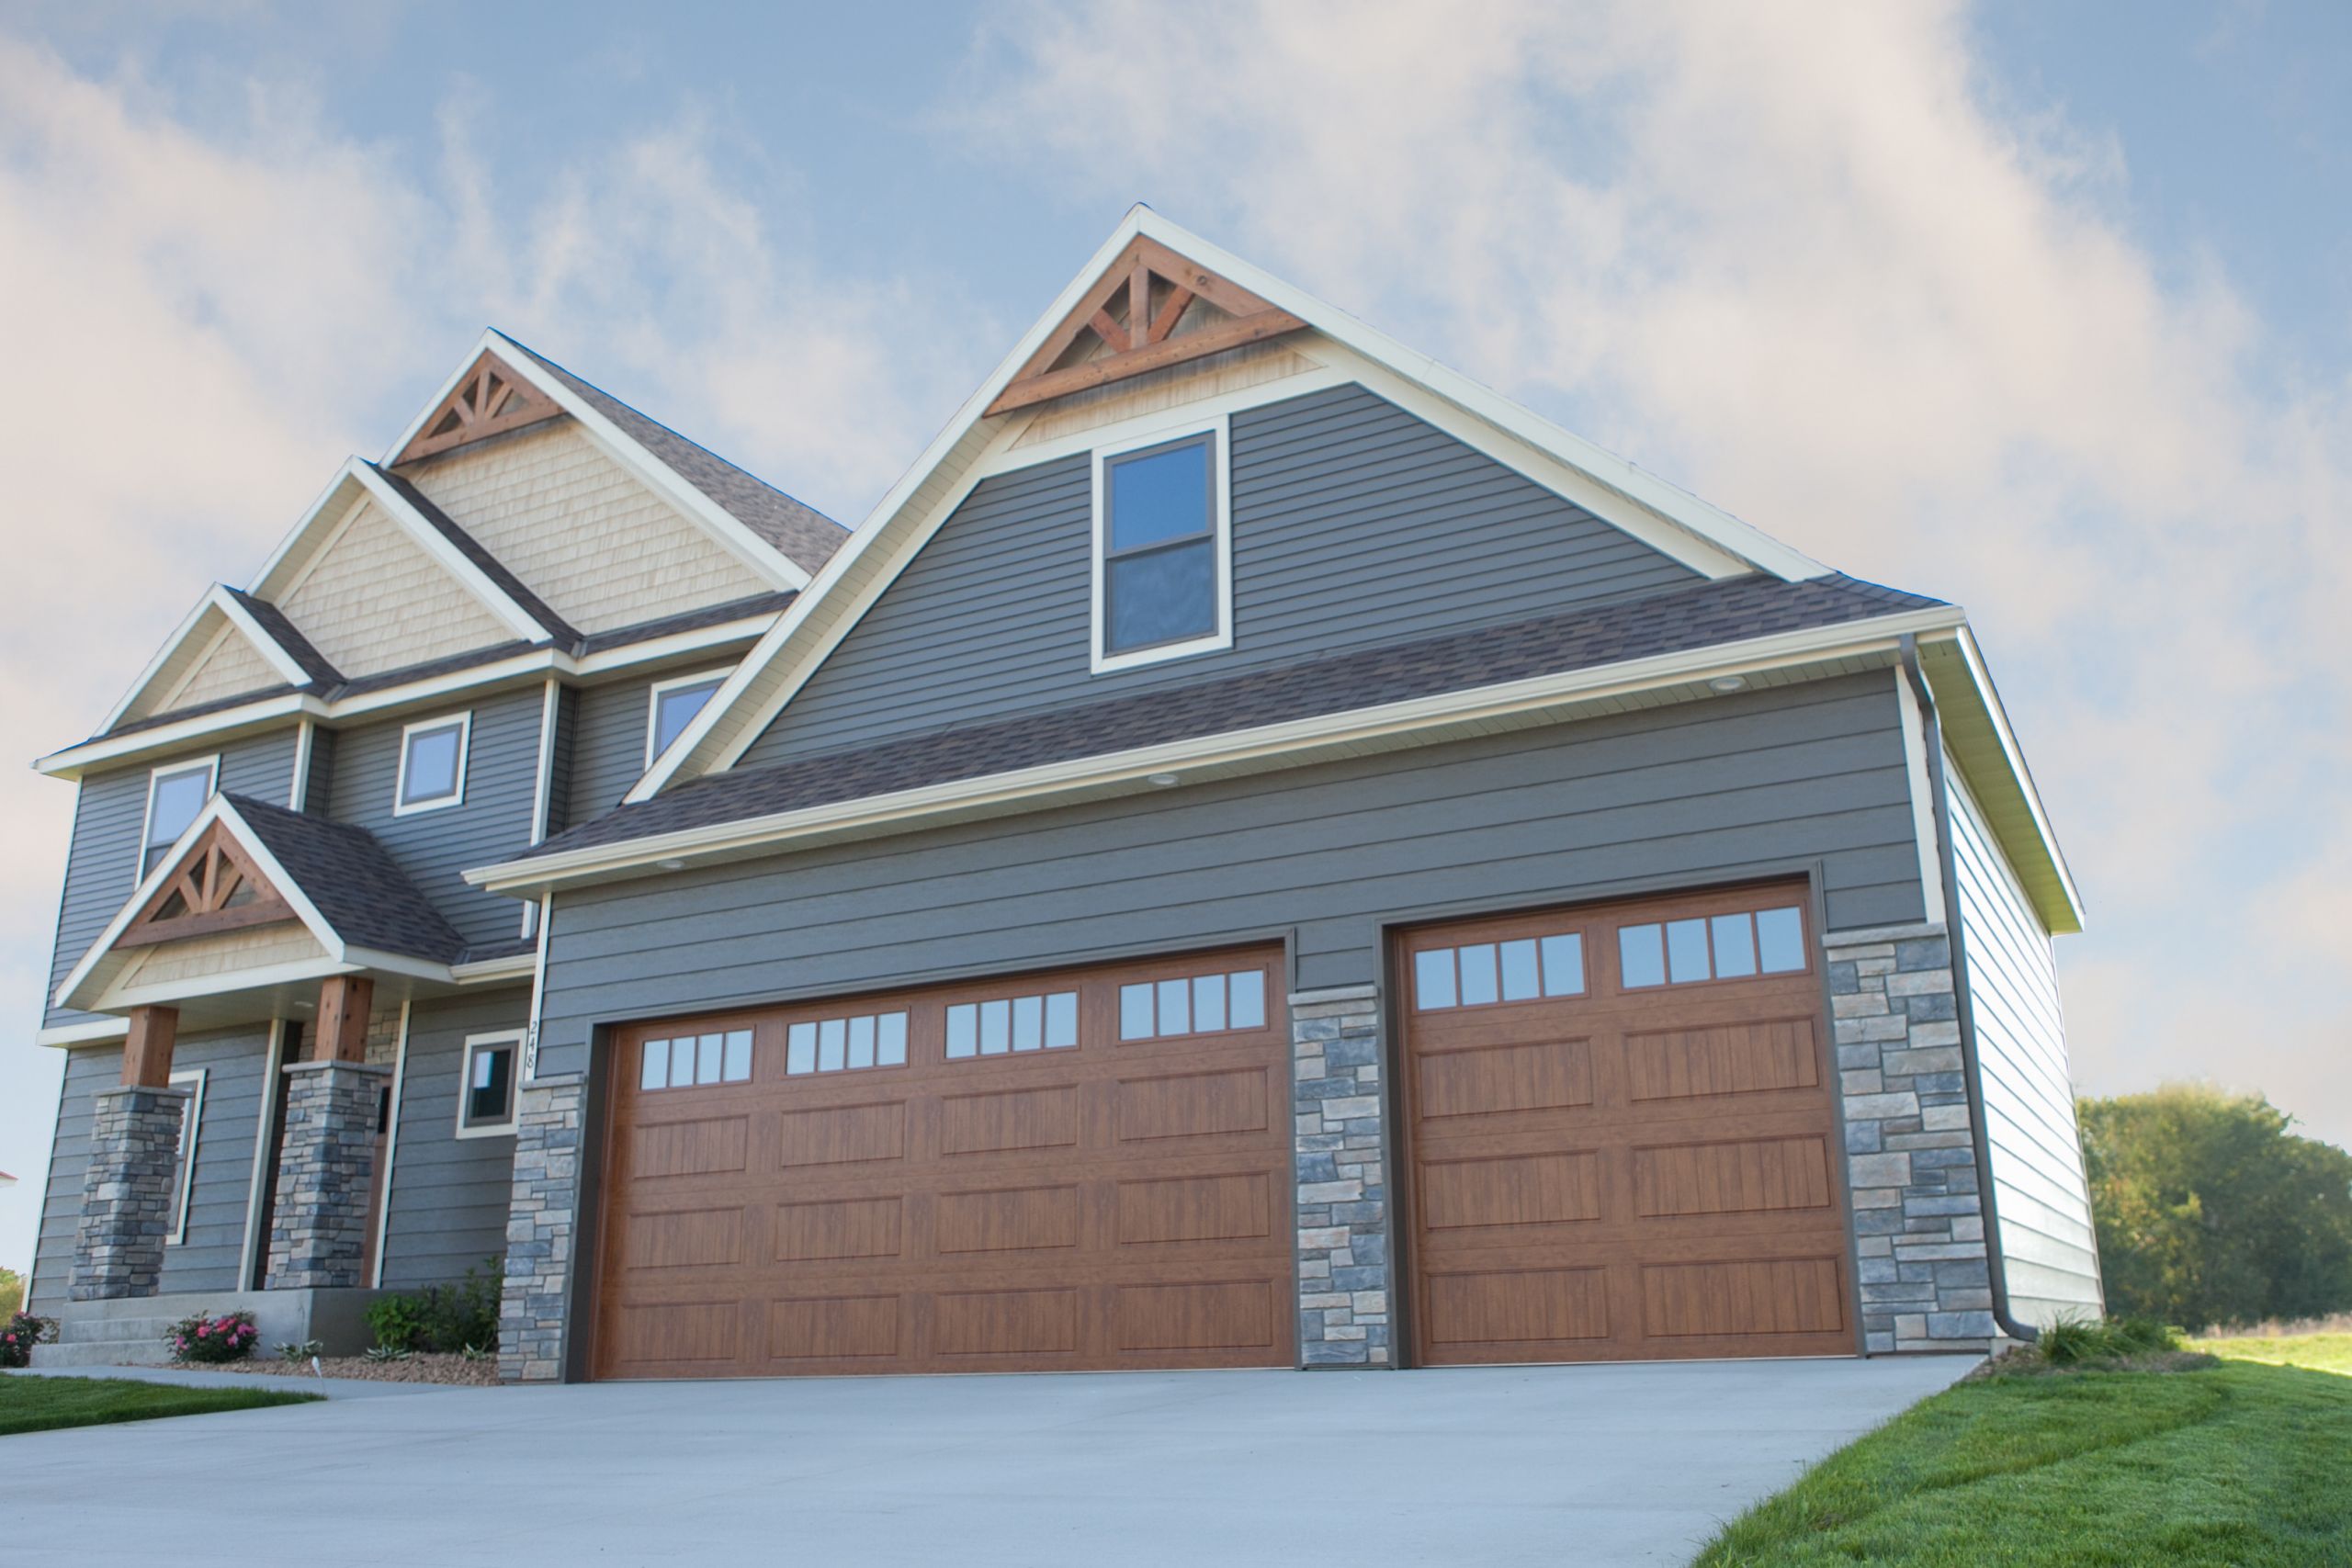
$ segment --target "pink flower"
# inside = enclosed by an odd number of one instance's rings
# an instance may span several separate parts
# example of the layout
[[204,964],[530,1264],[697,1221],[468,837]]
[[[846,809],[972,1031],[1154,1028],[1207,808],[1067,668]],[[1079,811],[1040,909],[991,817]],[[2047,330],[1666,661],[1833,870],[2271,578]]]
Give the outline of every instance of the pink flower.
[[198,1337],[204,1337],[209,1335],[209,1325],[199,1325],[198,1331]]
[[5,1336],[5,1342],[12,1345],[16,1343],[17,1339],[17,1336],[13,1333],[9,1333]]

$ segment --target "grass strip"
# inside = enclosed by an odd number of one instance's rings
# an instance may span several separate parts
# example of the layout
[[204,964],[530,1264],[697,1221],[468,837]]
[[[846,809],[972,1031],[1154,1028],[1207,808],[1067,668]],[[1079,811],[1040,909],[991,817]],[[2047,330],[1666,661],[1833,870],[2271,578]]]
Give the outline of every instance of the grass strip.
[[268,1387],[194,1387],[131,1380],[18,1376],[0,1376],[0,1435],[5,1435],[312,1402],[320,1395]]

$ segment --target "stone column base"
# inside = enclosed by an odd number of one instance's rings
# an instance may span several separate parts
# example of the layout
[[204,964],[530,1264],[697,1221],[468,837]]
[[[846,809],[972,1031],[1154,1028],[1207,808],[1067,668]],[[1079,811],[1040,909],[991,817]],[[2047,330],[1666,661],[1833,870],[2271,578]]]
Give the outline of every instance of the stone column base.
[[190,1090],[127,1085],[96,1091],[68,1299],[85,1303],[156,1294],[165,1237],[171,1227],[171,1210],[182,1126]]
[[1293,994],[1288,999],[1294,1046],[1294,1096],[1300,1357],[1309,1366],[1392,1366],[1390,1292],[1392,1288],[1384,1145],[1380,1015],[1376,987],[1361,986]]
[[555,1381],[563,1377],[573,1247],[578,1219],[585,1085],[584,1074],[565,1074],[527,1081],[519,1088],[516,1141],[502,1301],[499,1366],[503,1382]]
[[288,1066],[286,1127],[281,1148],[266,1280],[267,1289],[343,1289],[362,1287],[377,1120],[381,1089],[391,1069],[379,1066],[338,1060],[300,1062]]
[[1984,1211],[1961,1047],[1950,945],[1941,924],[1828,933],[1826,938],[1866,1351],[1984,1350],[1995,1337]]

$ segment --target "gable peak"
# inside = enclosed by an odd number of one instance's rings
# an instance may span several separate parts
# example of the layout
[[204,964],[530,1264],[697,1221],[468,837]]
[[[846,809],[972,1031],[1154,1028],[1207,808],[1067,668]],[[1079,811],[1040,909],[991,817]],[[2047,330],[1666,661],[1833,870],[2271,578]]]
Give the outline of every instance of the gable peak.
[[1136,234],[1120,252],[989,404],[985,413],[999,414],[1299,330],[1306,322],[1253,291],[1146,235]]
[[564,411],[550,398],[489,348],[483,350],[392,461],[395,467],[560,416]]

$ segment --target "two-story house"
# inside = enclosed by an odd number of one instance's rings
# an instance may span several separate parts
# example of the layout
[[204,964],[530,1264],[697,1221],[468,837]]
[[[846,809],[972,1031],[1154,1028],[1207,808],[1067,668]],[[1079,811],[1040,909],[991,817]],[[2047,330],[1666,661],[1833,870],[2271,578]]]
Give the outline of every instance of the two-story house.
[[2080,925],[2076,894],[1962,611],[1840,575],[1141,209],[1133,213],[859,526],[847,532],[495,333],[377,463],[350,462],[245,590],[212,589],[96,736],[40,763],[81,787],[45,1044],[70,1052],[33,1297],[85,1354],[185,1303],[242,1303],[340,1336],[365,1297],[503,1256],[503,1370],[513,1379],[1063,1368],[1424,1364],[1973,1348],[2100,1301],[2051,944]]

